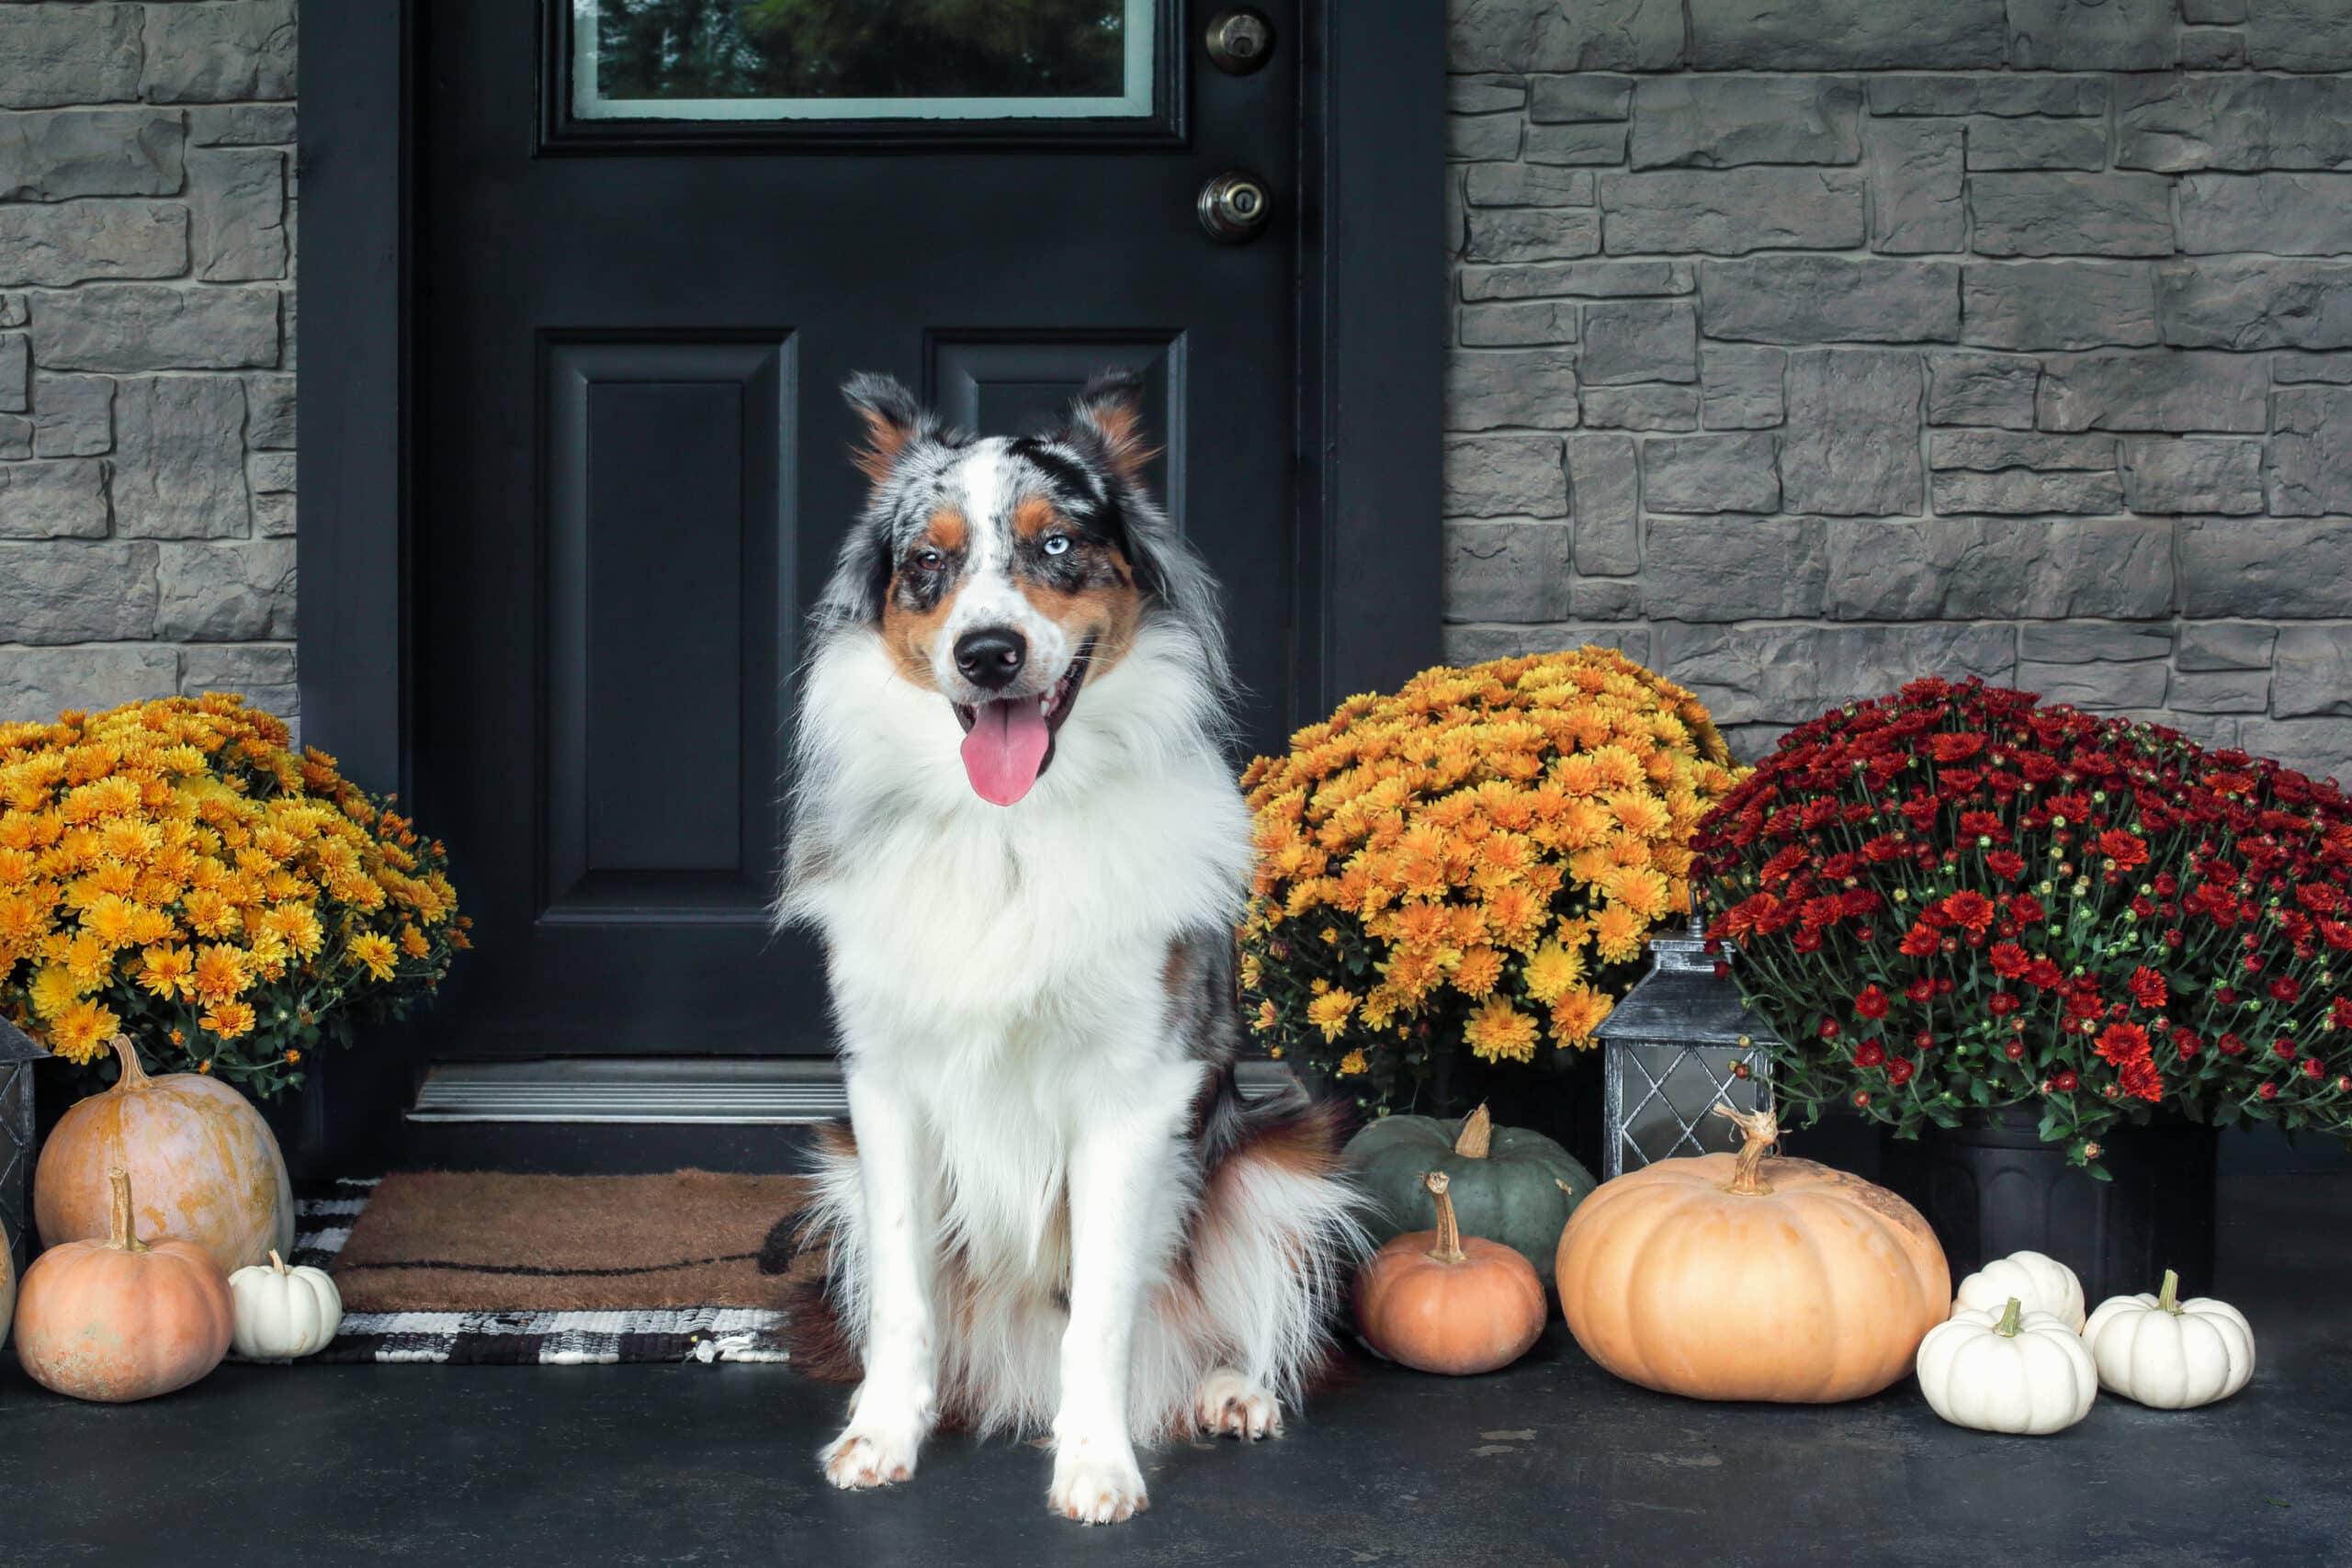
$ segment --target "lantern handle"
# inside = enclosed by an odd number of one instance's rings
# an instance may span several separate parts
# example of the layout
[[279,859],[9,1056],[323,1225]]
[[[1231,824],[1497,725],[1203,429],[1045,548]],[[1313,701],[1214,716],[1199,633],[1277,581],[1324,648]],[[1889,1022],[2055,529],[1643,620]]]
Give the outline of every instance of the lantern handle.
[[1688,935],[1692,941],[1703,941],[1705,933],[1697,898],[1695,883],[1686,881],[1686,897],[1688,907]]

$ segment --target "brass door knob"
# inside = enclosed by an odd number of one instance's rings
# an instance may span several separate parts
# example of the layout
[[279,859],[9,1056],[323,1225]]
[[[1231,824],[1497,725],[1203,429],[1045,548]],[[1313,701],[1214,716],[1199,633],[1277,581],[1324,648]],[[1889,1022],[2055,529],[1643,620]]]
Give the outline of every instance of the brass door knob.
[[1205,44],[1211,61],[1228,74],[1246,75],[1262,68],[1272,54],[1275,38],[1272,22],[1262,12],[1246,7],[1221,12],[1210,22]]
[[1229,171],[1215,176],[1202,186],[1195,208],[1204,229],[1214,238],[1226,243],[1241,243],[1254,238],[1266,228],[1271,217],[1272,196],[1263,180],[1246,171]]

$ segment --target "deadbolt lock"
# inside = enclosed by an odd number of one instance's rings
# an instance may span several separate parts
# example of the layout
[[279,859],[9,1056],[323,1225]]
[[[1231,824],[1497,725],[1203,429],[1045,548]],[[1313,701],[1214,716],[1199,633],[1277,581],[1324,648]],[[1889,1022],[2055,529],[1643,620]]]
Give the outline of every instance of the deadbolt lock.
[[1274,31],[1269,17],[1254,8],[1244,7],[1219,12],[1210,23],[1206,39],[1207,51],[1213,62],[1227,73],[1243,76],[1261,69],[1270,58],[1274,43]]
[[1271,214],[1272,197],[1266,184],[1252,173],[1230,171],[1213,177],[1202,186],[1195,208],[1204,229],[1214,238],[1226,243],[1240,243],[1254,238],[1267,227]]

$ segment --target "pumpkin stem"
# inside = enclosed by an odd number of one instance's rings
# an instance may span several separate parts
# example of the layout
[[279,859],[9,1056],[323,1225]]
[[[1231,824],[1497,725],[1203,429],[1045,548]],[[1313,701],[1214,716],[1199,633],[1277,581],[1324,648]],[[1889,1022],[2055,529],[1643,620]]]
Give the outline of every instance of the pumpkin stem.
[[1735,1195],[1754,1196],[1770,1194],[1771,1188],[1762,1179],[1760,1166],[1778,1141],[1779,1128],[1774,1111],[1769,1106],[1748,1113],[1719,1101],[1712,1108],[1712,1113],[1734,1121],[1745,1136],[1744,1145],[1736,1152],[1735,1172],[1728,1190]]
[[109,1223],[110,1228],[108,1245],[112,1249],[134,1252],[144,1252],[149,1248],[136,1235],[130,1176],[126,1169],[115,1168],[108,1171],[110,1192]]
[[118,1083],[114,1087],[117,1091],[136,1089],[145,1087],[149,1081],[149,1077],[144,1070],[134,1046],[127,1034],[118,1033],[110,1042],[118,1059],[120,1070]]
[[276,1248],[271,1248],[268,1252],[269,1261],[275,1272],[279,1275],[284,1275],[289,1272],[288,1266],[284,1261]]
[[2004,1337],[2015,1337],[2019,1331],[2022,1308],[2020,1299],[2011,1296],[2007,1302],[2002,1314],[1992,1331]]
[[2164,1275],[2156,1304],[2159,1309],[2177,1315],[2181,1314],[2183,1310],[2177,1299],[2178,1278],[2176,1270],[2167,1269]]
[[1483,1159],[1488,1156],[1492,1134],[1491,1117],[1487,1104],[1482,1102],[1464,1118],[1453,1146],[1453,1153],[1464,1157]]
[[1458,1222],[1450,1194],[1450,1177],[1442,1171],[1425,1173],[1422,1183],[1433,1198],[1436,1213],[1436,1243],[1427,1255],[1433,1260],[1442,1264],[1458,1265],[1465,1260],[1466,1256],[1462,1247]]

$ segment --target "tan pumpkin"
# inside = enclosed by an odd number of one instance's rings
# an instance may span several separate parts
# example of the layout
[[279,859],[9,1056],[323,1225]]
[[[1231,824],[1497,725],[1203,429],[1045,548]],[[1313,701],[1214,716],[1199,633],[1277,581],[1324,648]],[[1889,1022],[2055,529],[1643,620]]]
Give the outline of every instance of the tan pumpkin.
[[224,1273],[292,1248],[295,1215],[287,1168],[274,1135],[258,1112],[233,1087],[197,1073],[148,1077],[129,1040],[119,1035],[112,1043],[121,1066],[117,1084],[67,1110],[43,1148],[36,1169],[34,1212],[40,1237],[46,1246],[106,1236],[109,1222],[108,1170],[119,1167],[132,1176],[141,1206],[135,1220],[145,1235],[197,1243],[209,1251]]
[[1396,1236],[1365,1263],[1358,1277],[1355,1301],[1358,1322],[1367,1342],[1383,1355],[1418,1371],[1465,1376],[1497,1370],[1521,1358],[1539,1337],[1549,1312],[1544,1287],[1532,1266],[1514,1248],[1482,1237],[1462,1237],[1449,1193],[1450,1177],[1444,1172],[1429,1172],[1422,1181],[1434,1201],[1437,1229]]
[[1859,1178],[1804,1160],[1768,1157],[1779,1134],[1771,1110],[1749,1113],[1716,1109],[1739,1122],[1747,1142],[1739,1153],[1666,1159],[1605,1183],[1577,1207],[1562,1236],[1556,1271],[1564,1314],[1577,1341],[1594,1360],[1621,1378],[1655,1390],[1710,1400],[1829,1403],[1868,1396],[1906,1374],[1924,1335],[1945,1317],[1952,1295],[1948,1264],[1925,1219],[1899,1197]]
[[130,1174],[119,1168],[110,1172],[110,1230],[105,1240],[83,1240],[52,1247],[34,1260],[24,1277],[16,1315],[18,1359],[30,1377],[53,1392],[96,1402],[122,1403],[166,1393],[198,1381],[218,1366],[229,1348],[233,1330],[233,1303],[226,1279],[208,1250],[193,1243],[167,1240],[151,1246],[137,1237]]

